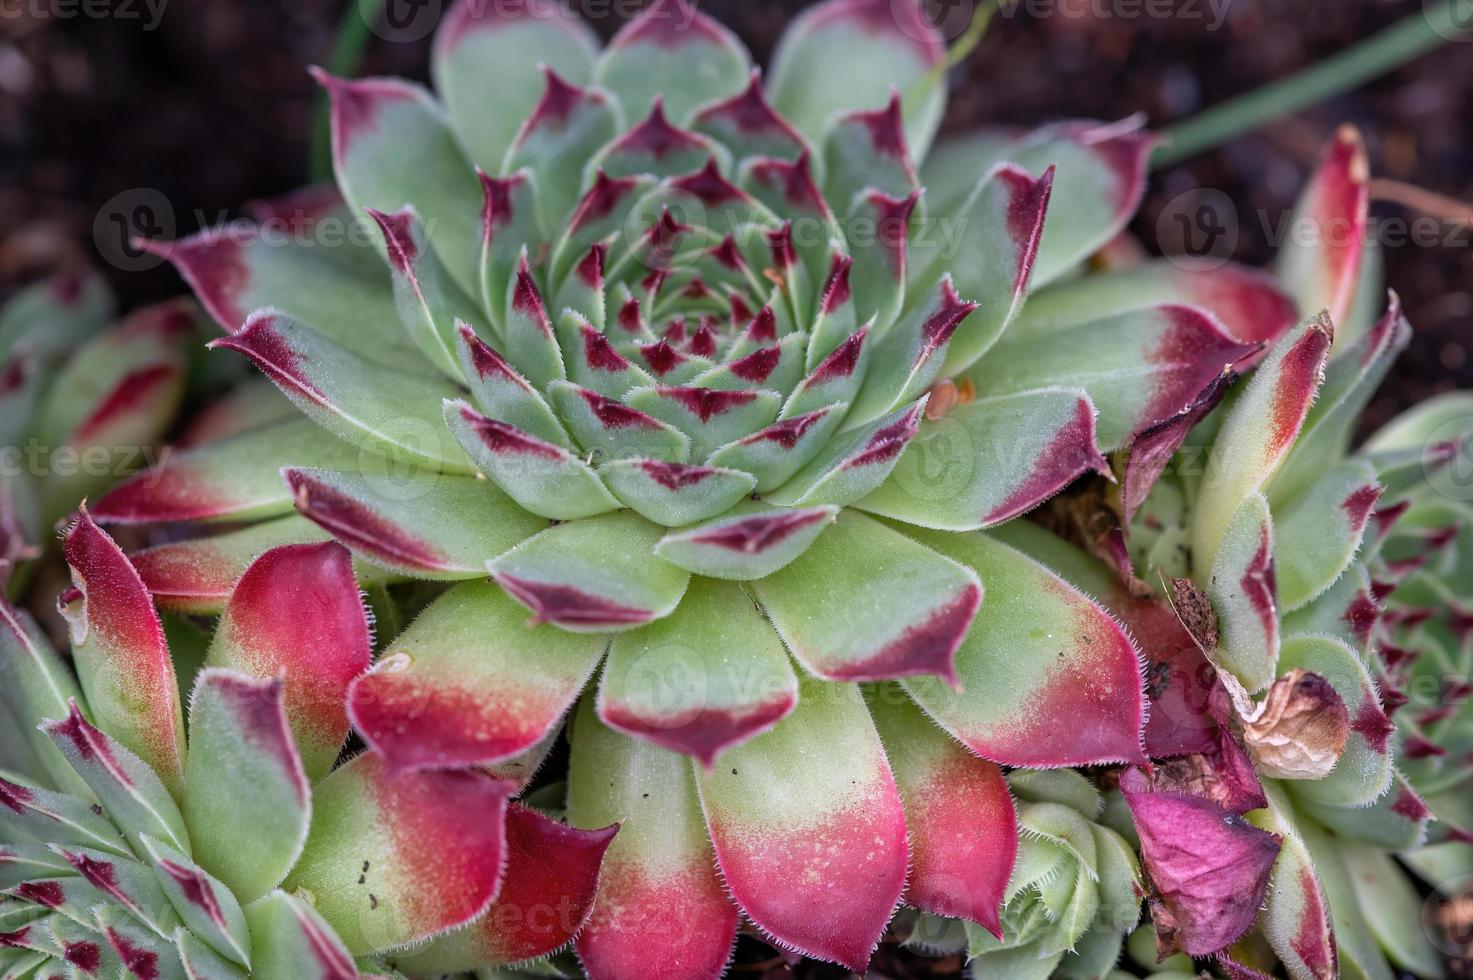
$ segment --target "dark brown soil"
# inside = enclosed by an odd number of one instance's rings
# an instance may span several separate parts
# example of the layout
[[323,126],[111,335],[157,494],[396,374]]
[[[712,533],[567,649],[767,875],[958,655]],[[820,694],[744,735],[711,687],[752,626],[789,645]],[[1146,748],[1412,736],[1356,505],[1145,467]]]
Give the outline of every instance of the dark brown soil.
[[[307,177],[316,93],[303,68],[326,58],[346,0],[168,0],[156,24],[145,0],[0,0],[0,264],[0,293],[57,266],[119,254],[106,217],[94,238],[98,215],[115,196],[153,189],[168,207],[130,215],[164,233],[182,235],[236,214],[240,202],[290,191]],[[1143,111],[1158,128],[1294,71],[1423,9],[1420,0],[1008,0],[985,40],[956,77],[947,125],[1032,124],[1064,116],[1112,118]],[[1177,194],[1198,187],[1218,188],[1234,202],[1239,216],[1238,258],[1255,264],[1271,258],[1273,229],[1286,214],[1321,144],[1342,120],[1357,123],[1366,134],[1376,175],[1473,203],[1473,43],[1453,44],[1356,92],[1158,173],[1134,231],[1155,248],[1158,224]],[[1473,230],[1441,220],[1434,244],[1386,244],[1388,279],[1401,293],[1416,331],[1414,342],[1369,412],[1368,425],[1437,391],[1473,384]],[[708,0],[704,7],[735,28],[763,60],[799,3],[792,0]],[[766,945],[744,938],[733,975],[757,978],[842,976],[844,971],[818,965],[791,966]],[[363,71],[425,78],[428,42],[394,43],[374,39]],[[181,288],[169,268],[132,271],[112,265],[105,268],[128,303],[164,298]],[[886,947],[875,960],[875,975],[912,978],[960,975],[959,960],[922,961]],[[1383,222],[1420,216],[1401,205],[1381,201],[1374,212]],[[113,12],[102,18],[83,16],[83,9]],[[616,18],[597,25],[612,34]]]

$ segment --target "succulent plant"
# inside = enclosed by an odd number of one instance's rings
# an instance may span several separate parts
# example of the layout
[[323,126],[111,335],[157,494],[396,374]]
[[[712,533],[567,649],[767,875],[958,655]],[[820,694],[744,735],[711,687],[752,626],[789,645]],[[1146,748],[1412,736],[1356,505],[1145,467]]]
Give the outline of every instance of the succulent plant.
[[82,499],[157,460],[152,454],[174,419],[187,383],[185,347],[195,321],[190,304],[173,302],[138,311],[111,329],[104,330],[113,316],[114,301],[105,283],[93,272],[62,273],[18,293],[0,311],[0,450],[5,454],[0,463],[0,586],[8,585],[24,563],[41,555],[57,522],[68,516]]
[[1131,824],[1118,789],[1104,794],[1093,781],[1073,770],[1015,770],[1008,775],[1009,788],[1017,800],[1019,843],[1017,862],[1006,890],[1000,934],[973,922],[919,915],[906,938],[907,946],[932,954],[966,951],[971,977],[1016,980],[1057,977],[1067,980],[1093,980],[1106,974],[1120,958],[1125,937],[1139,920],[1143,889]]
[[[1399,312],[1366,318],[1364,153],[1351,130],[1334,139],[1300,206],[1311,223],[1349,222],[1353,247],[1322,240],[1286,246],[1278,274],[1175,260],[1096,270],[1139,202],[1152,141],[1135,120],[965,135],[933,144],[946,93],[943,40],[908,0],[828,0],[793,22],[764,82],[734,35],[681,0],[656,0],[600,51],[590,31],[548,0],[467,0],[451,10],[434,43],[435,95],[401,80],[319,78],[331,97],[336,185],[263,206],[252,221],[161,244],[226,334],[210,346],[244,354],[270,381],[246,383],[195,421],[185,447],[92,505],[100,523],[196,526],[122,559],[129,588],[177,614],[222,616],[210,648],[262,644],[275,655],[227,666],[320,690],[333,730],[296,735],[316,800],[305,852],[281,871],[297,908],[313,908],[365,972],[427,977],[520,964],[571,943],[590,977],[718,977],[744,918],[773,943],[862,971],[897,908],[968,947],[978,976],[1098,976],[1112,969],[1146,892],[1161,942],[1231,967],[1276,875],[1262,932],[1295,977],[1317,975],[1295,948],[1302,934],[1335,956],[1316,835],[1368,814],[1390,776],[1390,728],[1363,642],[1333,620],[1378,569],[1371,485],[1416,476],[1419,454],[1346,457],[1350,427],[1403,332]],[[510,799],[525,789],[567,727],[567,826]],[[377,656],[313,663],[361,613],[358,586],[369,588],[383,638]],[[280,556],[332,556],[339,616]],[[1343,745],[1296,735],[1303,697],[1346,718]],[[1208,479],[1167,470],[1204,444],[1223,466]],[[349,723],[367,750],[332,769]],[[1245,728],[1271,713],[1283,723],[1254,744]],[[1119,763],[1142,767],[1090,777],[1066,769]]]
[[[1222,407],[1186,436],[1189,451],[1149,468],[1137,512],[1125,506],[1134,486],[1127,457],[1118,494],[1107,505],[1088,497],[1081,507],[1094,521],[1064,520],[1064,527],[1104,527],[1104,535],[1075,534],[1107,562],[1091,558],[1028,524],[1009,525],[1003,537],[1102,599],[1132,628],[1151,660],[1152,717],[1145,740],[1156,766],[1126,773],[1121,786],[1136,823],[1160,955],[1221,956],[1230,976],[1267,975],[1276,958],[1293,977],[1393,976],[1393,967],[1421,976],[1442,976],[1441,962],[1421,919],[1421,893],[1452,883],[1468,864],[1465,796],[1468,674],[1465,495],[1448,471],[1465,464],[1473,437],[1473,414],[1464,395],[1428,402],[1350,453],[1356,419],[1410,333],[1394,293],[1383,316],[1312,320],[1285,335]],[[1414,885],[1394,855],[1424,880]],[[1442,848],[1423,854],[1433,817],[1432,841]]]
[[[151,598],[125,555],[85,512],[66,535],[65,552],[76,584],[59,599],[72,634],[71,666],[54,652],[26,614],[0,604],[0,663],[6,676],[3,698],[14,719],[37,727],[0,781],[0,966],[6,977],[135,977],[139,980],[359,977],[353,956],[421,941],[486,915],[498,925],[485,931],[514,959],[533,958],[565,944],[590,908],[599,862],[614,830],[576,831],[508,800],[518,782],[489,772],[443,771],[396,775],[372,752],[337,760],[349,728],[345,689],[370,663],[371,631],[345,548],[333,542],[277,547],[255,560],[233,589],[213,638],[203,650],[172,650]],[[561,918],[535,919],[524,912],[555,901]],[[180,681],[191,687],[186,720]]]

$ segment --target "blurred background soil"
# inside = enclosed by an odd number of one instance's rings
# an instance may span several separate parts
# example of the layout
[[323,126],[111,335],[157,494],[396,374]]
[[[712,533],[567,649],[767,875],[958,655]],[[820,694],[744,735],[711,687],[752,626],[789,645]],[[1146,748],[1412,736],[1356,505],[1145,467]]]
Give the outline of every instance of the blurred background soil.
[[[153,201],[150,212],[130,214],[172,238],[238,215],[241,202],[286,193],[307,181],[317,94],[304,66],[326,60],[340,22],[358,0],[0,0],[0,296],[45,272],[81,262],[99,262],[128,305],[165,298],[183,288],[167,265],[140,270],[118,260],[108,202]],[[1324,141],[1343,120],[1362,127],[1378,179],[1374,216],[1383,224],[1388,283],[1400,292],[1417,333],[1369,412],[1368,426],[1436,392],[1473,383],[1473,130],[1473,43],[1451,44],[1350,94],[1157,173],[1133,231],[1153,249],[1180,250],[1171,218],[1178,196],[1205,187],[1225,192],[1238,214],[1235,258],[1254,264],[1270,261],[1274,236]],[[948,129],[984,124],[1030,125],[1064,116],[1112,119],[1142,112],[1158,128],[1304,67],[1421,10],[1424,0],[1006,0],[981,45],[953,74]],[[702,7],[733,27],[764,62],[786,23],[805,4],[794,0],[707,0]],[[391,41],[374,36],[360,71],[427,78],[429,39]],[[958,958],[930,962],[883,949],[875,964],[876,975],[899,977],[957,976]],[[744,939],[734,975],[764,979],[795,975],[769,947]],[[1418,218],[1432,219],[1421,242],[1394,241],[1395,230]],[[797,976],[842,976],[836,968],[804,965]],[[632,4],[587,0],[588,9],[628,9]],[[607,36],[619,27],[616,15],[594,23]]]

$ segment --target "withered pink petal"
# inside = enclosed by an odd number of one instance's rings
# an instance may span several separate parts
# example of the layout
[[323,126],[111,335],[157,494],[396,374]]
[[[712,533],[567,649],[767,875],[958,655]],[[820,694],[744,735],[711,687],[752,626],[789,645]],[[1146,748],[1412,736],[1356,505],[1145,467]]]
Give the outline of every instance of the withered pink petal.
[[1132,769],[1122,778],[1121,787],[1141,841],[1142,862],[1152,887],[1152,912],[1158,923],[1158,931],[1173,947],[1193,956],[1211,955],[1226,948],[1254,925],[1268,886],[1269,876],[1282,844],[1278,836],[1253,827],[1236,814],[1211,801],[1180,793],[1151,791],[1144,776]]

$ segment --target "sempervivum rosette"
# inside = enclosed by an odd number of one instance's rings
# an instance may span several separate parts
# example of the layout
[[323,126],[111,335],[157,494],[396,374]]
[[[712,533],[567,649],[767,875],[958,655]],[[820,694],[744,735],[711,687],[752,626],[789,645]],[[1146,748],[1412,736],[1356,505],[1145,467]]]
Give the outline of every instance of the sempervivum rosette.
[[[923,164],[944,102],[943,44],[914,5],[883,0],[831,0],[803,14],[785,37],[764,85],[733,35],[683,2],[655,2],[600,52],[587,29],[544,2],[462,3],[437,35],[434,70],[442,102],[404,81],[320,78],[332,97],[337,190],[265,209],[258,225],[220,229],[165,248],[229,335],[213,344],[248,356],[307,418],[284,418],[270,388],[244,387],[219,411],[212,437],[97,502],[99,520],[246,522],[244,529],[151,548],[135,558],[156,599],[177,610],[215,612],[249,559],[272,545],[336,537],[377,585],[409,578],[450,582],[353,687],[348,710],[359,733],[390,773],[537,768],[574,704],[569,814],[583,828],[621,821],[578,952],[593,976],[714,976],[723,970],[741,914],[778,943],[861,970],[898,902],[995,927],[1014,856],[1014,808],[997,764],[1043,768],[1141,760],[1145,701],[1136,644],[1093,599],[1004,541],[978,532],[1027,512],[1143,434],[1188,417],[1298,317],[1293,302],[1263,277],[1234,267],[1170,272],[1091,319],[1063,281],[1117,234],[1138,202],[1151,140],[1134,126],[1073,122],[961,144]],[[517,961],[490,916],[391,961],[421,975]],[[1054,281],[1065,312],[1013,336],[1025,295]],[[311,230],[365,214],[373,234],[319,241]]]
[[1217,956],[1229,977],[1268,975],[1278,961],[1292,978],[1393,977],[1393,968],[1438,977],[1443,970],[1421,920],[1419,892],[1395,859],[1398,855],[1434,889],[1449,884],[1467,863],[1467,694],[1468,640],[1466,507],[1454,471],[1465,465],[1473,424],[1466,395],[1431,402],[1350,452],[1357,419],[1411,333],[1394,293],[1376,318],[1354,253],[1344,257],[1349,293],[1362,297],[1337,323],[1327,312],[1288,332],[1267,352],[1254,375],[1182,440],[1172,435],[1164,455],[1150,451],[1150,437],[1138,439],[1123,469],[1122,492],[1102,508],[1088,499],[1064,525],[1105,564],[1029,525],[1009,525],[1002,536],[1103,600],[1133,629],[1153,661],[1147,676],[1154,709],[1145,740],[1155,766],[1126,773],[1120,783],[1140,837],[1149,903],[1161,955]]
[[[368,752],[334,765],[349,729],[346,688],[370,663],[371,634],[345,548],[330,542],[274,548],[250,566],[231,593],[212,643],[200,650],[169,642],[147,590],[124,554],[85,512],[64,539],[75,585],[59,598],[72,635],[70,662],[57,656],[29,616],[0,601],[0,654],[6,710],[31,737],[6,745],[8,767],[0,776],[0,970],[8,977],[132,977],[141,980],[232,980],[253,977],[357,980],[353,955],[421,940],[488,911],[531,904],[524,891],[501,885],[504,874],[520,883],[583,882],[567,894],[569,916],[586,916],[608,831],[579,833],[508,801],[514,782],[485,772],[429,772],[393,777],[382,759]],[[515,925],[505,931],[509,945],[534,956],[563,942]],[[190,689],[187,725],[181,693]]]

